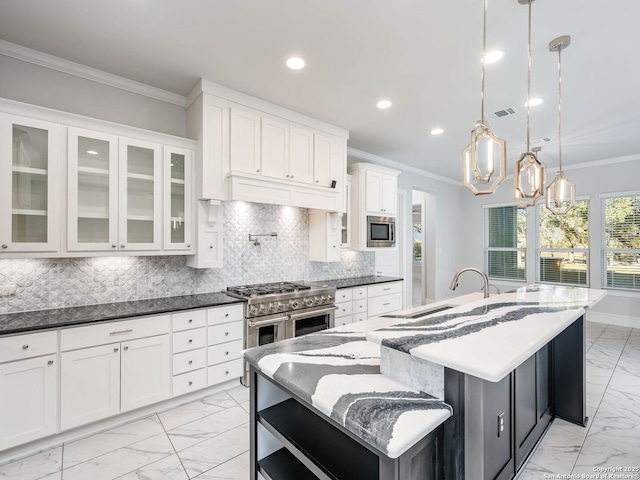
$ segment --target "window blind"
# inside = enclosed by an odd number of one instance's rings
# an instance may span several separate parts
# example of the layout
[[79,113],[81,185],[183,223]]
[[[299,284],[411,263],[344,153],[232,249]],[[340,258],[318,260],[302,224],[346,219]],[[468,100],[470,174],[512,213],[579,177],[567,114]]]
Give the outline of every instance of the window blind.
[[603,286],[611,288],[633,290],[640,290],[640,195],[628,195],[616,197],[602,198],[602,260]]
[[589,285],[588,273],[589,225],[589,200],[579,200],[573,209],[564,215],[555,215],[543,205],[538,206],[538,270],[537,281],[544,283],[550,283],[580,285]]
[[525,279],[526,226],[526,209],[514,206],[491,207],[486,209],[485,219],[486,239],[485,257],[486,269],[490,277],[495,278],[521,280]]

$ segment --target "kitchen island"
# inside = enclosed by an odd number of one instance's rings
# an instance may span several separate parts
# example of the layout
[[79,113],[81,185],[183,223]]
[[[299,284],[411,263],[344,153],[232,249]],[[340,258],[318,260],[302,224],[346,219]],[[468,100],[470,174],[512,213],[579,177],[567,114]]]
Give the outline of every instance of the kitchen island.
[[603,291],[572,287],[528,286],[513,292],[484,299],[475,294],[315,334],[249,350],[245,354],[255,380],[251,395],[251,444],[252,478],[351,478],[411,479],[426,478],[513,478],[555,415],[584,425],[585,420],[585,390],[584,313],[605,295]]

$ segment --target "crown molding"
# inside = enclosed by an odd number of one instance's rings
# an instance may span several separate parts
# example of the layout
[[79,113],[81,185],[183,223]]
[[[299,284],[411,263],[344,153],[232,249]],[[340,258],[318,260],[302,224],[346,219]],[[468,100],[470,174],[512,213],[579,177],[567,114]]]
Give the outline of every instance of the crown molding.
[[413,173],[439,181],[457,186],[463,186],[462,182],[458,181],[442,176],[408,165],[373,154],[350,147],[347,147],[347,155],[360,160],[372,162],[384,166],[401,170],[401,171]]
[[181,95],[148,85],[100,70],[15,44],[0,39],[0,54],[26,62],[99,83],[133,93],[183,107],[186,107],[186,97]]
[[587,162],[568,165],[563,166],[563,171],[570,170],[576,170],[578,169],[595,167],[605,165],[610,165],[614,164],[640,160],[640,154],[633,154],[629,155]]

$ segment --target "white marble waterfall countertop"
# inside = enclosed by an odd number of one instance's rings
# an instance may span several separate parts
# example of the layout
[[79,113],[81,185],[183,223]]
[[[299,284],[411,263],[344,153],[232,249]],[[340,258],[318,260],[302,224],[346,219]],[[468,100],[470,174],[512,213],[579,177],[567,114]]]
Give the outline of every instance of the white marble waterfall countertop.
[[[452,408],[441,400],[380,374],[379,344],[366,341],[363,333],[342,333],[343,326],[338,328],[254,348],[246,351],[244,355],[246,360],[263,374],[272,379],[312,407],[317,412],[330,418],[365,442],[391,458],[397,458],[452,415]],[[359,322],[360,327],[367,322]]]
[[[365,335],[368,340],[421,359],[493,382],[499,381],[560,333],[606,295],[605,291],[578,287],[543,285],[533,285],[520,288],[514,292],[490,296],[487,300],[482,298],[448,310],[419,318],[396,318],[396,323],[369,332]],[[450,302],[458,303],[465,297],[461,297]]]

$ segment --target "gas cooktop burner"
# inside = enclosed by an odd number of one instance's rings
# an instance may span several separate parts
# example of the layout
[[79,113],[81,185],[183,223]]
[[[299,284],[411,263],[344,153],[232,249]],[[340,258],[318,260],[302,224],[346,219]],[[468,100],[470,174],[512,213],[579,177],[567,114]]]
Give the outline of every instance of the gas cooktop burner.
[[245,298],[254,298],[263,295],[268,295],[272,294],[297,292],[305,290],[310,290],[311,286],[303,284],[299,284],[290,282],[279,282],[275,283],[257,284],[252,285],[242,286],[227,287],[227,291]]

